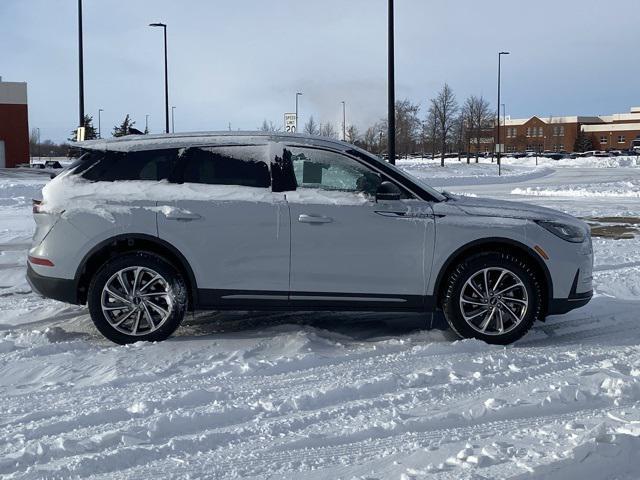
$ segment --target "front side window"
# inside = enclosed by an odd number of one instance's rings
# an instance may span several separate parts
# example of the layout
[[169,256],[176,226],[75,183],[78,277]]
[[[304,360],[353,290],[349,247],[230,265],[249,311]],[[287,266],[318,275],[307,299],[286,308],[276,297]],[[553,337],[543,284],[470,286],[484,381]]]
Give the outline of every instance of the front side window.
[[381,182],[381,177],[375,172],[358,162],[343,155],[325,150],[305,148],[287,147],[286,150],[290,150],[293,169],[298,188],[312,188],[326,190],[342,191],[375,195],[378,187]]
[[180,183],[196,183],[214,185],[231,185],[266,188],[270,187],[271,183],[269,168],[264,159],[264,146],[230,146],[228,147],[199,147],[189,148],[182,153],[179,160],[181,167],[176,179]]
[[[91,181],[156,181],[168,179],[174,166],[177,155],[177,149],[163,149],[159,150],[153,150],[130,152],[118,152],[114,151],[96,152],[91,154],[95,159],[80,175],[85,179]],[[75,170],[80,170],[81,166]]]

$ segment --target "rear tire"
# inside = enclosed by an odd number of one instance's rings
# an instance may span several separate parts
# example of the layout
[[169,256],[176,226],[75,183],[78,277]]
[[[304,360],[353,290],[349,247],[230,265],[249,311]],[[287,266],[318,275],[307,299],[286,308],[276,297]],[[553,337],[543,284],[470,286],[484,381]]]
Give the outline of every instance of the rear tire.
[[88,304],[91,317],[97,329],[108,339],[119,344],[127,344],[139,341],[162,341],[169,337],[180,325],[187,309],[187,286],[180,272],[161,256],[148,252],[131,252],[111,260],[104,264],[96,273],[91,280],[88,293]]
[[455,333],[462,338],[476,338],[491,344],[507,345],[517,340],[526,334],[536,320],[541,319],[543,300],[542,287],[535,272],[527,262],[516,256],[508,253],[488,252],[473,255],[462,261],[456,266],[447,280],[443,302],[443,310],[448,323]]

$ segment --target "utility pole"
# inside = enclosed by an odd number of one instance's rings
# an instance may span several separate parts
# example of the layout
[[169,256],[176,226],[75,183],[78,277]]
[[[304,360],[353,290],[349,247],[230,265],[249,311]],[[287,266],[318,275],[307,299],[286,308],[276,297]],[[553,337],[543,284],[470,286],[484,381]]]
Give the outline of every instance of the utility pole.
[[78,35],[79,57],[79,127],[84,127],[84,119],[85,115],[84,104],[84,73],[83,50],[83,23],[82,4],[82,0],[78,0]]
[[101,114],[104,110],[103,109],[99,109],[98,112],[98,138],[102,139],[101,134]]
[[168,84],[168,64],[167,41],[167,25],[163,23],[158,22],[148,25],[154,27],[159,27],[163,28],[164,36],[164,71],[165,77],[165,133],[169,134],[169,107]]
[[298,129],[298,117],[299,107],[298,100],[299,96],[303,95],[303,93],[298,92],[296,93],[295,110],[295,121],[296,119],[295,132],[293,133],[297,133]]
[[343,141],[346,141],[346,105],[345,101],[342,101],[343,117],[342,127],[343,133]]
[[500,107],[501,73],[501,55],[510,55],[510,52],[502,51],[498,53],[498,95],[497,102],[498,106],[497,125],[497,162],[498,166],[499,176],[501,176],[501,155],[500,132]]
[[388,3],[388,162],[395,165],[396,142],[395,133],[395,73],[394,50],[394,0],[389,0]]

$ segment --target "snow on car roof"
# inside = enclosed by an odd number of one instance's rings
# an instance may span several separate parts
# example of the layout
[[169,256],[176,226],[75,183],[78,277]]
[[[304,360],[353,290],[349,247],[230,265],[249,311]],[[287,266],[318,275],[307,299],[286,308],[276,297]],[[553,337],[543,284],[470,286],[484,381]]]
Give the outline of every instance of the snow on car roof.
[[198,132],[174,134],[142,135],[132,135],[109,139],[102,139],[79,142],[71,144],[75,147],[87,150],[112,151],[126,152],[150,150],[164,148],[181,148],[208,145],[234,145],[273,142],[288,142],[300,144],[330,147],[334,149],[343,150],[354,149],[352,145],[338,140],[303,134],[291,134],[274,132],[240,131],[222,131],[220,132]]

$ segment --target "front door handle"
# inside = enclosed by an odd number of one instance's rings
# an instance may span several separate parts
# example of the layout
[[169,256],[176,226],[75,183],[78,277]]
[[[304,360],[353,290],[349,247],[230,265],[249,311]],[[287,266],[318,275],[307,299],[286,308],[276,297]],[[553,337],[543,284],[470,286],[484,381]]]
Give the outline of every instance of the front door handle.
[[203,218],[199,214],[173,207],[168,207],[170,208],[163,209],[162,212],[165,217],[170,220],[183,221],[190,221],[197,220]]
[[317,224],[330,223],[333,221],[332,218],[324,216],[301,214],[298,219],[299,222],[304,223]]

